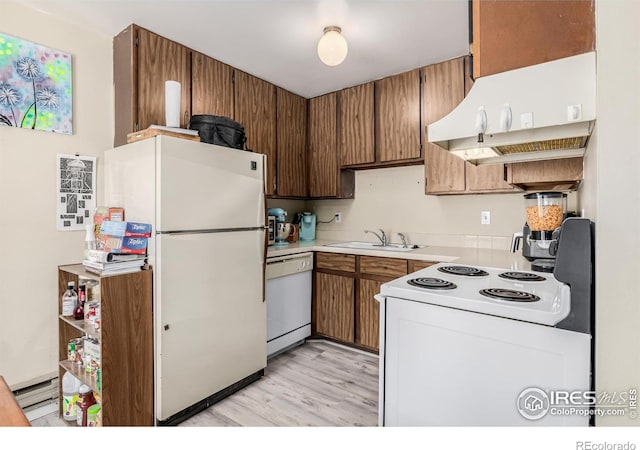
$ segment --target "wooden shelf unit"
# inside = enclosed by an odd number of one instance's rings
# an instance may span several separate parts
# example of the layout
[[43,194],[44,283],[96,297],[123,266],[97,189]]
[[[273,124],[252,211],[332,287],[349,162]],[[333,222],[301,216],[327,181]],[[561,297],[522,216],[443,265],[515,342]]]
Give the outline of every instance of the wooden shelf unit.
[[[84,367],[67,360],[67,344],[70,339],[89,335],[99,339],[101,350],[101,401],[104,426],[150,426],[154,425],[153,414],[153,352],[152,299],[152,270],[118,275],[100,276],[87,272],[81,264],[58,266],[58,272],[59,380],[67,371],[97,392],[97,377],[86,373]],[[100,333],[85,328],[83,321],[62,316],[62,297],[69,281],[74,281],[77,288],[82,280],[94,280],[99,282],[101,294],[101,328]],[[60,398],[62,398],[62,382],[60,382]],[[60,414],[63,406],[61,401]]]

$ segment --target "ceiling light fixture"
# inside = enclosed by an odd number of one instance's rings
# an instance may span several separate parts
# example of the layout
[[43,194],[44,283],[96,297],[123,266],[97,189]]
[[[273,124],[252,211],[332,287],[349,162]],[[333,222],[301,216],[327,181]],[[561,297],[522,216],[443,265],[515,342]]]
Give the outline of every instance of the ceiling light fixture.
[[318,42],[317,51],[319,57],[323,63],[329,66],[336,66],[343,62],[347,55],[348,47],[347,42],[341,34],[341,28],[336,26],[326,26],[323,31],[324,34]]

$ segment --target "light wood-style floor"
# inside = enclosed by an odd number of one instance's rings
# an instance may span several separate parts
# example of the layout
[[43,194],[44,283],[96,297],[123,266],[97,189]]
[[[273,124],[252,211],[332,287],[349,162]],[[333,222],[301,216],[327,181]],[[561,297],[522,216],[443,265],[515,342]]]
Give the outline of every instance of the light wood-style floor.
[[[323,341],[309,341],[303,345],[292,349],[269,360],[264,377],[243,389],[184,422],[180,426],[358,426],[377,426],[378,380],[378,356]],[[33,421],[32,426],[65,426],[64,421],[54,413]]]

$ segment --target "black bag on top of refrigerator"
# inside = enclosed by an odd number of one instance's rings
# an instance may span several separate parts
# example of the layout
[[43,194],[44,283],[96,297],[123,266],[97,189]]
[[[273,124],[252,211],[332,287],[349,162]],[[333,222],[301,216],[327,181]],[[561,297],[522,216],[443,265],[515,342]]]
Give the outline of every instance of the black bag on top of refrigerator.
[[245,148],[246,141],[246,137],[243,125],[227,117],[211,115],[193,115],[190,120],[189,125],[189,129],[198,130],[201,142],[203,142],[242,150],[253,151]]

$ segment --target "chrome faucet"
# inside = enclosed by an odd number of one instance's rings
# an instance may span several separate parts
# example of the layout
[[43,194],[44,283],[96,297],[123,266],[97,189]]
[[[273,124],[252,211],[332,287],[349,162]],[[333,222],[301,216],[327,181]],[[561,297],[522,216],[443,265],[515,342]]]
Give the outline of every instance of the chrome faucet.
[[380,229],[379,230],[381,233],[381,235],[373,231],[368,230],[364,230],[365,233],[369,233],[374,234],[381,242],[382,247],[387,246],[387,237],[384,231],[385,230]]
[[404,233],[399,233],[401,232],[397,233],[401,239],[402,240],[403,248],[408,248],[406,240],[406,237]]

